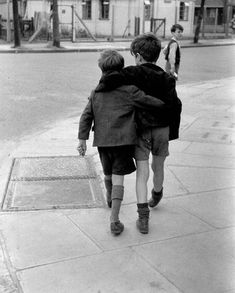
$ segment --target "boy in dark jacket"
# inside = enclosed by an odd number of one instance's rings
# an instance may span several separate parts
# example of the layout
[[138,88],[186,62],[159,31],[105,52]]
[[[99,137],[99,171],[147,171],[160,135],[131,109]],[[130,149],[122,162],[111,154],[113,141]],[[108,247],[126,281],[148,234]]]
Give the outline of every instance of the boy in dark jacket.
[[134,172],[136,168],[133,160],[134,148],[137,142],[135,115],[135,108],[144,109],[150,109],[154,107],[160,108],[165,107],[163,102],[147,95],[132,85],[124,85],[125,81],[123,76],[120,72],[124,66],[124,59],[116,50],[105,50],[101,55],[98,64],[102,71],[102,76],[96,88],[91,94],[88,103],[83,112],[80,119],[78,136],[79,140],[78,150],[81,155],[85,155],[86,149],[86,141],[89,137],[90,131],[93,123],[94,137],[93,146],[97,146],[105,178],[106,194],[108,206],[112,208],[110,220],[111,222],[110,226],[111,232],[115,235],[122,233],[124,226],[119,219],[119,213],[124,192],[124,188],[123,183],[124,179],[124,175]]
[[[135,59],[136,66],[129,66],[121,70],[127,84],[132,84],[136,86],[147,94],[155,97],[159,101],[163,101],[166,107],[157,108],[152,111],[142,110],[137,110],[138,138],[138,143],[135,150],[135,157],[137,168],[136,184],[137,202],[137,209],[139,216],[137,223],[137,227],[141,233],[148,233],[149,227],[149,210],[148,206],[155,207],[160,201],[163,195],[164,165],[164,161],[169,154],[168,149],[169,140],[177,139],[179,135],[180,114],[182,105],[180,100],[178,99],[175,87],[175,79],[156,64],[161,50],[161,43],[154,34],[149,33],[137,36],[131,45],[131,53]],[[153,183],[152,196],[149,202],[147,202],[147,183],[149,176],[149,158],[150,152],[152,156]]]

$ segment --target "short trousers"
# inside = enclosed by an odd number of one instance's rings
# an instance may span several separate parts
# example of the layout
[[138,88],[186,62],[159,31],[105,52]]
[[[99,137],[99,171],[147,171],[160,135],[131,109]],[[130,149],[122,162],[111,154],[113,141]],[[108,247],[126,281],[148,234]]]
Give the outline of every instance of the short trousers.
[[142,131],[138,138],[138,142],[135,149],[135,159],[140,161],[149,159],[150,152],[153,154],[151,155],[165,157],[169,155],[169,127],[156,127],[154,128],[149,128],[145,130],[147,131]]
[[131,173],[135,171],[136,167],[134,161],[134,156],[135,146],[133,145],[127,145],[129,146],[107,147],[98,147],[98,151],[99,153],[100,159],[103,169],[104,174],[107,175],[115,174],[116,175],[126,175]]

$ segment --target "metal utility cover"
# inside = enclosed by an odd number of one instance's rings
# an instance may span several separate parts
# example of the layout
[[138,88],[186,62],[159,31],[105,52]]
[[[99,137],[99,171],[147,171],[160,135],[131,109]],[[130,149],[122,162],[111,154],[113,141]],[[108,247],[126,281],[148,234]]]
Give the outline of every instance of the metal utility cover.
[[104,201],[103,194],[99,179],[95,169],[95,165],[92,157],[88,156],[84,157],[72,156],[64,157],[40,157],[14,158],[2,208],[5,210],[33,210],[59,208],[80,208],[99,207],[104,205]]

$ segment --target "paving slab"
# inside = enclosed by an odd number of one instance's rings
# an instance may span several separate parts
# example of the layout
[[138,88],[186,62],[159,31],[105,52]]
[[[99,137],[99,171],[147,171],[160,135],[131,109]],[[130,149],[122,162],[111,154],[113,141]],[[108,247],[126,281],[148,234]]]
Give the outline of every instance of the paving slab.
[[224,238],[227,234],[226,241],[228,243],[234,243],[234,228],[225,230],[226,231],[217,230],[210,232],[176,238],[161,242],[142,245],[137,246],[133,248],[135,251],[150,263],[164,276],[172,282],[178,288],[183,292],[192,293],[206,293],[210,292],[217,293],[225,292],[235,289],[235,280],[234,276],[235,266],[235,258],[231,256],[231,246],[226,246]]
[[234,214],[235,206],[235,188],[231,189],[227,189],[216,191],[192,195],[190,197],[178,198],[174,201],[173,206],[177,205],[183,208],[187,211],[201,219],[210,225],[217,228],[224,228],[228,227],[235,226],[235,212]]
[[185,151],[192,143],[192,142],[177,140],[172,140],[174,141],[170,141],[169,146],[169,152],[170,154],[168,158],[167,157],[167,161],[171,156],[171,153],[181,153]]
[[169,166],[173,165],[182,166],[206,167],[210,167],[212,168],[216,167],[219,168],[223,168],[228,171],[228,169],[235,169],[235,158],[212,156],[196,154],[178,153],[172,153],[172,155],[167,158],[166,165]]
[[82,233],[78,227],[68,218],[65,215],[54,212],[17,212],[19,213],[1,215],[0,229],[4,239],[6,248],[9,252],[10,259],[14,267],[18,269],[22,269],[71,258],[99,253],[101,250],[92,240]]
[[190,193],[194,193],[206,191],[210,191],[219,189],[223,189],[235,187],[235,180],[234,182],[235,174],[235,170],[231,169],[226,173],[224,169],[218,168],[203,168],[195,167],[173,166],[167,166],[175,175],[182,184]]
[[160,274],[150,265],[135,253],[130,247],[126,249],[107,252],[91,257],[86,257],[35,268],[28,270],[22,271],[17,274],[23,289],[24,293],[43,293],[47,292],[74,293],[92,293],[96,292],[103,293],[111,293],[138,292],[153,293],[157,292],[162,293],[182,293],[175,286]]
[[83,210],[72,211],[68,216],[78,227],[98,243],[102,249],[107,250],[117,249],[121,247],[127,247],[133,245],[137,245],[144,243],[162,240],[194,233],[199,233],[210,230],[213,228],[198,218],[177,207],[172,208],[172,207],[167,201],[163,201],[159,207],[151,211],[150,226],[150,233],[146,235],[140,234],[136,227],[137,211],[137,204],[123,205],[120,214],[120,218],[123,222],[125,226],[125,229],[121,237],[111,237],[109,223],[110,209],[93,209],[89,210],[89,213]]
[[235,149],[234,145],[219,144],[213,143],[208,143],[192,142],[185,151],[186,153],[191,154],[196,154],[213,156],[224,157],[234,158],[235,156]]

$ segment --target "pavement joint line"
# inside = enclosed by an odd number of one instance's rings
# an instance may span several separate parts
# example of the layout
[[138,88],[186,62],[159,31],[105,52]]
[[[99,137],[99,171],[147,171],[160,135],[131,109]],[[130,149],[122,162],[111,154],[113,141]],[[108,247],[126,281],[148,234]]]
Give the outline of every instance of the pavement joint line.
[[73,214],[69,215],[64,215],[70,220],[68,221],[72,221],[70,222],[74,224],[72,225],[75,225],[79,230],[80,231],[95,244],[101,251],[101,253],[106,251],[104,249],[102,246],[102,245],[99,244],[99,242],[97,242],[95,238],[94,238],[88,233],[79,226],[79,225],[70,217],[74,215]]
[[13,267],[13,266],[10,259],[4,238],[2,233],[0,229],[0,244],[3,254],[4,262],[6,266],[7,270],[12,281],[17,290],[17,293],[23,293],[23,290],[21,286],[20,282],[17,277],[16,271],[18,270]]
[[[188,233],[179,235],[166,238],[156,240],[156,239],[148,241],[148,242],[141,243],[141,245],[142,246],[150,244],[152,244],[157,243],[155,244],[161,243],[166,241],[170,241],[175,239],[186,238],[191,236],[195,236],[203,234],[212,233],[216,231],[217,230],[223,230],[223,227],[219,228],[217,228],[209,230],[204,231],[200,231]],[[139,247],[140,245],[138,242],[137,244],[133,244],[127,247],[133,248],[136,247]],[[107,251],[112,251],[116,249],[111,249],[113,250],[109,250]],[[231,226],[231,228],[234,228],[234,226]],[[226,227],[225,229],[230,229]]]
[[[78,259],[94,256],[99,255],[104,253],[106,251],[100,251],[102,252],[94,253],[86,255],[77,256],[69,258],[66,258],[59,260],[46,263],[44,263],[36,265],[28,266],[24,268],[19,268],[18,267],[17,272],[21,272],[26,271],[31,269],[35,269],[35,268],[48,266],[61,263],[72,261]],[[24,293],[23,290],[22,292],[18,292],[20,293]],[[29,293],[33,293],[35,292],[31,292]]]
[[183,207],[179,206],[177,207],[180,208],[183,210],[184,210],[184,212],[198,219],[205,224],[209,226],[214,230],[215,230],[218,228],[212,224],[209,223],[205,220],[199,216],[190,211]]
[[6,182],[4,191],[2,199],[0,211],[2,211],[4,208],[4,203],[6,198],[7,192],[9,185],[12,172],[15,161],[13,157],[13,160],[12,160],[8,174],[8,176]]
[[146,259],[143,255],[139,254],[138,251],[135,250],[131,247],[130,249],[137,255],[147,264],[155,271],[157,271],[159,275],[160,275],[170,283],[175,288],[180,292],[178,293],[184,293],[180,288],[173,283],[174,282],[170,280],[163,272],[159,271],[155,265],[150,261]]

